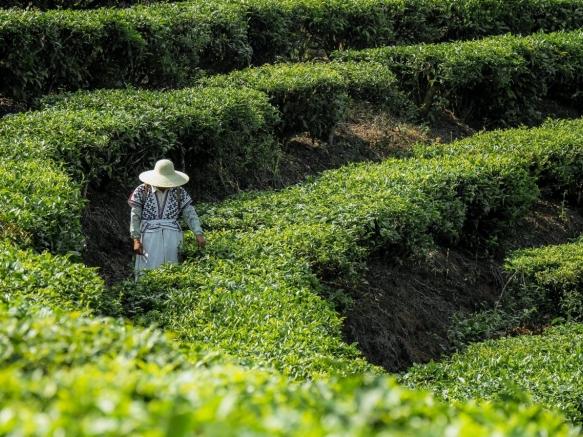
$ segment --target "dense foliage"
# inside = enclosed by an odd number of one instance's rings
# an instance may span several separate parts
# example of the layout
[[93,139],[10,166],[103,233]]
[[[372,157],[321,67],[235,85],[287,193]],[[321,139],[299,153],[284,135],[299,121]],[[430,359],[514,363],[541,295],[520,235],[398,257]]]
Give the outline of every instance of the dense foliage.
[[219,2],[184,2],[182,3],[141,6],[125,9],[100,9],[92,11],[68,11],[0,10],[0,75],[3,79],[0,85],[0,94],[24,100],[29,100],[42,94],[60,89],[97,88],[119,87],[128,84],[147,87],[180,86],[200,74],[201,69],[212,71],[224,71],[249,64],[251,52],[246,39],[246,25],[243,13],[239,8]]
[[22,250],[9,243],[0,243],[0,288],[5,298],[10,297],[10,299],[23,298],[29,303],[33,302],[71,311],[98,311],[112,312],[116,311],[115,302],[106,292],[104,283],[94,270],[87,267],[82,264],[73,262],[66,257],[52,255],[46,252],[41,254],[34,253],[30,250]]
[[366,100],[385,105],[396,113],[406,113],[408,107],[406,98],[399,92],[394,74],[387,68],[381,64],[365,62],[333,62],[331,63],[285,63],[252,68],[223,75],[212,76],[201,80],[201,85],[233,88],[248,87],[257,89],[269,95],[272,104],[280,110],[282,121],[280,133],[284,138],[296,133],[307,131],[315,138],[327,139],[338,122],[342,120],[348,105],[349,97]]
[[[397,43],[436,42],[454,39],[467,39],[511,31],[524,34],[541,30],[548,31],[576,29],[583,25],[583,7],[579,0],[522,0],[509,2],[504,0],[465,0],[454,2],[447,0],[284,0],[226,0],[207,2],[197,0],[172,4],[141,6],[124,9],[100,9],[88,11],[68,11],[0,10],[0,76],[4,79],[0,85],[0,94],[26,100],[63,88],[70,89],[124,86],[128,84],[151,87],[183,85],[204,70],[216,72],[281,59],[299,59],[339,48],[363,48]],[[91,3],[79,1],[79,5]]]
[[583,240],[575,243],[518,251],[513,254],[506,264],[506,269],[512,276],[509,294],[514,294],[516,299],[527,299],[531,301],[532,311],[537,312],[533,317],[561,317],[579,322],[583,321]]
[[6,8],[15,7],[45,10],[58,9],[90,9],[104,7],[126,7],[137,4],[143,4],[162,3],[169,2],[169,0],[0,0],[0,8]]
[[449,0],[323,0],[232,0],[245,6],[249,22],[250,43],[253,49],[255,62],[268,62],[278,58],[297,58],[314,53],[343,48],[362,48],[396,44],[406,44],[422,42],[440,42],[459,39],[471,39],[509,32],[525,34],[541,31],[576,29],[582,26],[583,5],[575,0],[462,0],[453,2]]
[[550,322],[555,323],[566,320],[581,322],[583,318],[583,240],[574,243],[515,251],[507,260],[505,266],[508,277],[504,292],[495,308],[481,311],[464,317],[458,317],[452,331],[452,338],[461,345],[487,338],[496,337],[521,329],[544,326]]
[[[154,272],[135,286],[131,284],[124,290],[126,314],[147,322],[155,321],[175,331],[184,340],[211,341],[234,355],[264,363],[296,376],[353,372],[354,361],[322,365],[320,357],[350,357],[350,351],[335,346],[339,336],[339,321],[327,302],[316,298],[317,294],[342,302],[347,296],[331,294],[319,281],[319,277],[349,276],[359,271],[368,254],[382,247],[395,255],[420,254],[436,240],[456,242],[463,238],[466,244],[474,237],[495,240],[495,235],[525,213],[539,194],[537,189],[558,184],[546,171],[551,169],[572,185],[581,180],[583,121],[550,124],[538,129],[520,129],[496,132],[488,141],[481,135],[434,150],[435,157],[385,161],[380,164],[353,165],[327,172],[316,180],[273,193],[246,194],[201,209],[210,244],[203,256],[189,240],[185,254],[191,259],[181,266]],[[482,141],[499,154],[478,148]],[[467,153],[467,144],[474,144],[474,153]],[[503,144],[512,144],[512,150],[504,150]]]
[[56,166],[47,161],[33,160],[10,159],[8,154],[2,153],[2,160],[0,164],[0,221],[0,240],[6,239],[24,246],[49,249],[59,252],[79,249],[83,241],[81,230],[80,218],[85,202],[78,187]]
[[164,93],[132,90],[104,91],[77,94],[60,100],[56,106],[43,111],[28,112],[3,118],[0,124],[0,151],[4,157],[33,158],[51,158],[62,162],[74,179],[87,183],[114,176],[121,180],[136,176],[143,167],[162,156],[167,156],[204,182],[229,184],[235,179],[243,186],[246,178],[256,177],[260,172],[270,172],[277,160],[279,148],[272,135],[279,116],[264,94],[250,89],[187,89]]
[[3,296],[0,300],[0,405],[3,411],[0,429],[1,434],[40,435],[60,433],[80,435],[105,435],[136,434],[184,436],[193,434],[214,435],[292,435],[369,434],[381,431],[395,435],[431,435],[446,433],[457,433],[487,436],[495,433],[529,435],[544,433],[560,436],[576,435],[561,418],[538,407],[514,403],[478,405],[472,402],[451,406],[436,401],[426,393],[404,389],[386,376],[361,375],[350,379],[297,383],[267,370],[252,370],[229,364],[228,357],[196,347],[181,350],[173,341],[156,330],[134,328],[114,319],[90,318],[77,313],[69,313]]
[[411,46],[388,47],[358,51],[336,52],[335,57],[342,60],[369,61],[380,62],[389,67],[399,79],[399,84],[426,113],[436,108],[450,110],[462,118],[500,124],[523,122],[532,122],[540,116],[537,111],[543,98],[553,98],[572,103],[581,102],[581,90],[583,86],[583,32],[579,30],[567,33],[536,34],[528,37],[509,35],[494,37],[473,41]]
[[447,144],[435,145],[419,145],[416,150],[415,155],[420,157],[455,156],[470,156],[495,154],[508,156],[521,161],[530,166],[531,170],[540,179],[540,185],[552,194],[571,199],[575,202],[580,201],[580,193],[583,186],[583,149],[581,145],[583,141],[583,119],[573,120],[549,120],[537,128],[520,128],[509,130],[496,130],[488,132],[483,132],[461,140]]
[[583,359],[583,324],[567,324],[546,331],[541,335],[524,335],[519,337],[488,341],[470,346],[466,351],[455,355],[441,363],[414,366],[402,379],[407,385],[430,389],[446,400],[489,399],[506,399],[517,389],[524,390],[530,393],[534,400],[550,408],[560,410],[573,422],[583,425],[583,413],[581,402],[583,395],[583,371],[580,364]]

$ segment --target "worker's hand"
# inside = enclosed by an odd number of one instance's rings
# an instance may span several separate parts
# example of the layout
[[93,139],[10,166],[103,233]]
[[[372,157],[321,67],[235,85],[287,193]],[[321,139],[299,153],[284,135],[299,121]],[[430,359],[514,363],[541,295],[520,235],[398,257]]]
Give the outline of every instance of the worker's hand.
[[143,246],[142,242],[138,239],[134,239],[133,244],[133,250],[136,255],[143,255]]
[[198,247],[200,248],[204,248],[206,245],[206,240],[204,236],[202,235],[196,235],[196,239]]

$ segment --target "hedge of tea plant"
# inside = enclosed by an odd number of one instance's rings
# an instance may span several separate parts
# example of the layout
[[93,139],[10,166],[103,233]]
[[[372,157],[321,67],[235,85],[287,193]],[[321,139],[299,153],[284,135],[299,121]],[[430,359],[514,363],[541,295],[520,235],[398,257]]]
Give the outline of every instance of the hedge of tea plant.
[[46,161],[20,159],[16,155],[13,160],[3,152],[0,164],[0,203],[2,207],[0,213],[0,240],[8,240],[25,247],[33,247],[39,249],[49,249],[56,252],[62,252],[79,250],[83,242],[80,219],[81,213],[85,205],[78,186],[56,165]]
[[508,278],[505,290],[495,308],[480,311],[465,317],[458,317],[452,331],[452,338],[462,346],[470,342],[504,335],[518,329],[544,326],[549,323],[557,323],[561,321],[572,321],[581,322],[583,318],[583,240],[572,243],[539,248],[519,250],[511,254],[506,261],[505,266]]
[[[186,368],[192,363],[188,360],[198,358],[195,347],[190,350],[182,349],[167,335],[153,328],[136,328],[120,319],[97,317],[91,317],[91,312],[82,306],[76,308],[73,302],[62,305],[66,300],[65,296],[61,302],[35,299],[31,293],[27,295],[3,294],[0,303],[0,341],[4,346],[0,352],[0,362],[3,367],[10,367],[21,372],[29,378],[36,372],[46,375],[62,369],[98,362],[106,359],[137,360],[161,366],[169,366],[174,369]],[[61,288],[64,293],[72,288],[62,281],[53,288]],[[48,257],[37,267],[47,264]]]
[[539,117],[537,110],[542,98],[554,98],[577,104],[581,99],[581,91],[583,84],[583,31],[548,33],[524,37],[507,35],[472,41],[410,46],[388,47],[358,51],[336,52],[335,58],[344,60],[381,62],[389,67],[398,77],[401,86],[425,113],[437,108],[450,110],[462,118],[497,124],[531,122]]
[[50,158],[62,162],[72,178],[85,184],[116,176],[122,179],[136,176],[144,166],[149,166],[161,156],[170,157],[180,166],[195,175],[213,175],[226,185],[235,179],[241,183],[261,172],[271,172],[280,148],[274,140],[273,132],[279,119],[277,111],[268,102],[267,96],[257,91],[248,89],[193,89],[166,92],[129,90],[98,91],[61,98],[56,106],[42,111],[32,111],[5,117],[0,122],[0,151],[4,157],[33,158]]
[[583,358],[583,325],[570,323],[546,330],[542,335],[525,335],[488,341],[472,345],[464,353],[459,353],[440,363],[432,363],[425,365],[416,365],[402,378],[402,382],[417,388],[429,389],[442,398],[448,401],[474,399],[505,400],[516,390],[523,390],[531,394],[533,401],[552,409],[559,410],[574,423],[583,425],[583,411],[581,407],[581,400],[583,396],[583,370],[580,365]]
[[92,9],[104,7],[127,7],[138,4],[166,3],[170,0],[0,0],[0,8],[21,8],[47,10],[58,9],[65,9],[69,10],[80,9]]
[[236,71],[229,74],[212,76],[201,80],[200,84],[204,86],[229,87],[237,88],[246,87],[257,89],[269,95],[271,103],[280,110],[282,121],[280,134],[284,137],[307,131],[315,138],[327,139],[338,122],[342,120],[348,105],[349,97],[381,104],[393,109],[395,113],[407,112],[408,104],[407,99],[401,94],[394,74],[382,64],[363,62],[358,63],[352,62],[284,63]]
[[352,434],[359,435],[381,434],[430,436],[446,434],[486,436],[495,434],[506,435],[540,435],[573,436],[578,433],[559,415],[548,412],[537,406],[522,405],[515,402],[479,404],[472,402],[451,406],[435,401],[429,394],[404,389],[387,377],[361,376],[339,381],[298,383],[276,374],[233,366],[216,366],[177,370],[136,359],[108,359],[98,363],[59,369],[47,376],[35,374],[29,379],[10,366],[1,369],[3,420],[0,424],[0,433],[38,434],[63,432],[76,435],[94,435],[146,434],[155,436],[222,435],[250,435],[267,436]]
[[235,365],[223,354],[206,350],[204,345],[181,348],[169,337],[154,329],[140,329],[111,318],[91,318],[77,312],[72,313],[4,295],[0,298],[0,403],[3,412],[0,428],[1,434],[42,435],[53,433],[105,435],[138,434],[179,436],[197,434],[312,435],[328,435],[338,433],[368,434],[382,432],[393,434],[433,435],[437,432],[480,435],[503,434],[537,435],[544,433],[561,436],[575,435],[576,430],[569,427],[561,416],[545,411],[540,407],[513,402],[480,404],[469,402],[450,405],[437,401],[429,394],[400,387],[388,376],[364,374],[349,378],[306,382],[293,381],[268,369],[250,369]]
[[514,294],[518,298],[529,298],[533,303],[538,316],[553,316],[557,317],[561,316],[568,320],[579,322],[583,321],[583,240],[574,243],[531,249],[521,250],[513,253],[505,265],[505,269],[512,275],[509,294]]
[[527,34],[542,30],[547,31],[580,28],[583,22],[582,15],[583,6],[575,0],[523,0],[515,1],[493,0],[465,0],[454,2],[447,0],[428,1],[424,0],[280,0],[249,0],[237,2],[244,5],[249,19],[249,33],[256,63],[281,58],[294,59],[340,48],[363,48],[387,45],[426,42],[437,42],[460,39],[471,39],[508,32]]
[[182,86],[205,70],[219,72],[248,65],[251,53],[247,40],[246,22],[241,8],[220,2],[181,2],[120,9],[107,8],[88,11],[57,10],[44,12],[33,10],[0,10],[0,75],[3,79],[0,85],[0,94],[22,100],[28,101],[40,95],[62,89],[97,88],[116,88],[131,84],[144,87]]
[[31,250],[20,249],[12,243],[0,242],[0,289],[4,298],[26,300],[28,304],[33,303],[71,311],[83,311],[89,314],[91,311],[112,313],[120,311],[116,308],[115,299],[108,295],[103,282],[94,269],[86,267],[82,264],[73,262],[70,257],[54,255],[47,252],[36,253]]
[[105,8],[87,11],[62,10],[42,12],[35,10],[0,10],[0,78],[0,94],[27,101],[43,94],[61,89],[98,88],[120,87],[129,84],[148,87],[181,86],[204,70],[215,72],[284,59],[299,60],[340,48],[362,48],[399,43],[436,42],[458,39],[468,39],[509,32],[525,34],[541,30],[548,31],[576,29],[583,25],[583,7],[579,0],[522,0],[510,2],[502,0],[464,0],[453,3],[449,0],[428,1],[424,0],[253,0],[249,1],[225,0],[207,2],[193,1],[118,9]]
[[573,120],[548,120],[539,127],[535,128],[519,128],[508,130],[496,130],[488,132],[483,132],[449,144],[431,145],[419,145],[415,151],[415,156],[420,157],[454,156],[505,155],[521,161],[530,166],[532,171],[540,180],[540,186],[554,195],[565,196],[575,202],[580,201],[580,193],[583,186],[582,176],[583,172],[583,120],[578,118]]

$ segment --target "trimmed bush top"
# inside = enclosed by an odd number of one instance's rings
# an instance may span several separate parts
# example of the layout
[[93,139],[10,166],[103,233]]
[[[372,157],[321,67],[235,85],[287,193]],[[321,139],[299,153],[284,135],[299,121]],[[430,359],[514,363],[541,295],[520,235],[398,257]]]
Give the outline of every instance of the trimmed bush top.
[[[509,32],[524,34],[540,31],[572,30],[583,26],[583,6],[579,0],[487,0],[437,1],[419,0],[217,0],[210,2],[197,0],[118,9],[105,8],[88,11],[52,11],[0,10],[0,94],[29,102],[40,95],[64,89],[124,87],[129,84],[145,87],[181,87],[203,71],[220,72],[285,59],[299,60],[342,48],[363,48],[384,45],[469,39]],[[91,0],[80,0],[76,5],[89,5]]]
[[431,390],[447,400],[487,399],[494,400],[502,400],[510,398],[516,390],[524,390],[531,394],[534,402],[540,403],[549,408],[561,411],[573,422],[583,425],[583,414],[580,401],[583,396],[583,372],[581,365],[583,358],[583,324],[567,324],[566,325],[549,329],[542,335],[529,335],[488,341],[470,346],[465,352],[457,354],[441,363],[431,363],[427,365],[416,365],[403,377],[403,381],[408,385]]

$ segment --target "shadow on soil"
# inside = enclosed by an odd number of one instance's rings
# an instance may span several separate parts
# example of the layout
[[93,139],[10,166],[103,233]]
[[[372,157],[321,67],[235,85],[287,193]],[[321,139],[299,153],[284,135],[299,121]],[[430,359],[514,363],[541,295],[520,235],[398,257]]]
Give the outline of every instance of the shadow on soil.
[[452,317],[455,313],[468,314],[477,310],[493,306],[505,284],[506,278],[502,267],[504,255],[514,249],[565,243],[583,234],[583,217],[581,212],[552,202],[541,201],[517,228],[516,232],[502,242],[499,253],[490,258],[480,258],[477,254],[461,249],[439,249],[431,253],[423,262],[409,263],[398,265],[390,257],[377,254],[369,259],[366,272],[357,286],[347,291],[354,301],[347,313],[344,328],[345,340],[350,343],[356,342],[368,360],[390,371],[396,372],[404,370],[413,363],[423,363],[452,352],[453,348],[448,336]]

